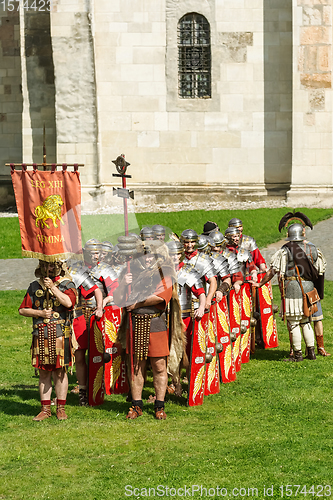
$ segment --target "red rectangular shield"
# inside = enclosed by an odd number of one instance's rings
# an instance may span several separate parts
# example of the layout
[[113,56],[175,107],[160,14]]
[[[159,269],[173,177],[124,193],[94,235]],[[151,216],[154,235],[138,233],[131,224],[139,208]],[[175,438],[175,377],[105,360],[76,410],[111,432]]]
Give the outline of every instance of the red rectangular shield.
[[240,331],[241,321],[241,291],[237,295],[233,288],[229,293],[229,313],[231,334],[236,335],[236,340],[232,342],[235,365],[236,372],[240,371],[241,367],[241,352],[240,348],[241,344],[241,335]]
[[[251,294],[251,285],[248,283],[244,283],[241,288],[241,349],[241,363],[245,363],[249,362],[250,356],[250,345],[251,341],[250,330],[250,324],[252,303]],[[247,328],[245,332],[242,331],[243,328]]]
[[125,362],[122,358],[122,347],[120,343],[116,341],[118,328],[119,328],[121,320],[121,308],[114,306],[106,306],[103,318],[103,326],[105,345],[105,351],[111,355],[111,361],[105,364],[105,374],[104,378],[105,382],[105,388],[106,394],[121,394],[128,393],[129,389],[129,385],[126,370]]
[[103,358],[104,350],[104,345],[102,319],[97,321],[94,315],[91,315],[89,322],[89,331],[88,354],[88,404],[91,406],[97,406],[103,404],[105,391],[104,380],[104,362]]
[[[257,289],[259,304],[261,324],[263,340],[265,344],[265,348],[273,348],[278,346],[278,341],[276,321],[273,313],[272,306],[272,290],[270,282],[262,287]],[[261,273],[262,274],[258,274],[258,283],[262,280],[265,274]]]
[[217,318],[217,310],[216,303],[213,303],[210,309],[209,315],[209,319],[208,328],[206,334],[206,342],[207,350],[206,352],[212,355],[212,360],[207,365],[205,373],[205,380],[204,395],[216,394],[220,392],[219,369],[219,361],[216,349]]
[[222,345],[222,351],[219,355],[219,359],[220,371],[221,379],[223,383],[228,383],[236,380],[236,372],[234,359],[233,354],[232,346],[230,340],[230,325],[229,320],[228,305],[226,296],[224,296],[221,301],[217,305],[217,338],[218,342]]
[[190,367],[188,387],[188,405],[191,406],[203,405],[205,376],[206,354],[206,332],[208,328],[209,314],[207,311],[200,321],[193,320],[193,333],[191,337],[191,344]]

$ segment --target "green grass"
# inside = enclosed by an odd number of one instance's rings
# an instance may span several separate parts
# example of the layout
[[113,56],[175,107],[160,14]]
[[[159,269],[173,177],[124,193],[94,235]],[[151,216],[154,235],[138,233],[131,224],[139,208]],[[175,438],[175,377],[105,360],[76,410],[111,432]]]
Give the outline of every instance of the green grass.
[[[245,233],[255,238],[259,247],[262,248],[281,239],[281,235],[278,230],[278,224],[282,216],[291,209],[285,208],[267,209],[262,208],[253,210],[189,211],[162,213],[149,213],[129,214],[129,232],[138,232],[145,225],[161,224],[169,228],[179,236],[184,229],[192,228],[201,234],[204,223],[208,220],[215,221],[224,233],[230,219],[234,217],[242,218]],[[96,238],[102,241],[108,240],[116,244],[118,235],[124,233],[124,220],[123,215],[82,215],[82,239],[83,243],[92,238]],[[21,244],[18,218],[0,218],[0,259],[13,258],[21,258]],[[333,209],[301,208],[299,210],[306,213],[314,225],[318,222],[333,216]]]
[[[146,403],[143,416],[136,421],[125,421],[128,406],[124,396],[107,396],[103,406],[92,408],[77,407],[77,396],[69,393],[67,408],[69,419],[59,423],[55,417],[40,423],[31,421],[39,410],[38,380],[30,363],[31,319],[18,316],[17,309],[25,292],[0,292],[0,322],[2,326],[0,346],[0,499],[39,500],[50,498],[57,500],[115,500],[127,498],[141,498],[142,495],[125,496],[125,485],[140,488],[177,488],[195,485],[211,488],[227,488],[230,499],[232,488],[258,488],[258,494],[255,498],[281,498],[280,485],[330,485],[332,478],[332,412],[333,356],[295,364],[282,362],[288,351],[289,344],[286,327],[278,320],[279,348],[256,352],[248,364],[243,365],[234,383],[223,385],[218,395],[205,397],[203,406],[189,409],[183,401],[171,396],[166,406],[167,421],[154,421],[152,407]],[[328,351],[333,352],[333,283],[325,282],[326,297],[323,302],[325,343]],[[145,399],[153,392],[151,376],[143,393]],[[263,495],[264,488],[273,486],[273,496]],[[76,384],[74,374],[70,379],[70,389]],[[298,494],[302,498],[318,498],[313,495]],[[278,289],[274,286],[274,295],[278,296]],[[198,493],[193,498],[202,498]],[[316,486],[315,493],[320,493]]]

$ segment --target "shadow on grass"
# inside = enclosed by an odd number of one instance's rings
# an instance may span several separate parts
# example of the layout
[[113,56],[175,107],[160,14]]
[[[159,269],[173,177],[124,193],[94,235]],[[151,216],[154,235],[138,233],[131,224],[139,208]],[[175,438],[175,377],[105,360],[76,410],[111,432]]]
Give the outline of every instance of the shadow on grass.
[[251,360],[266,361],[280,361],[288,357],[289,357],[289,351],[284,350],[275,348],[273,349],[256,349],[255,353],[251,354],[250,361],[251,363]]

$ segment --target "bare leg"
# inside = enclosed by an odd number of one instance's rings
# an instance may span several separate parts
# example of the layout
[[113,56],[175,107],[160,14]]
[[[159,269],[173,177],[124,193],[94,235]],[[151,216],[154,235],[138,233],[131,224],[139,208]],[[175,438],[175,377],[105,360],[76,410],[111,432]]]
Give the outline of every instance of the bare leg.
[[132,399],[135,400],[141,400],[142,398],[142,392],[144,384],[145,378],[145,372],[146,360],[140,360],[142,361],[137,361],[134,368],[134,378],[131,382],[131,387]]
[[167,385],[168,379],[167,372],[166,357],[152,357],[150,358],[153,374],[153,379],[156,396],[156,399],[160,401],[164,401]]
[[51,399],[52,389],[52,380],[51,378],[52,372],[40,369],[39,372],[39,385],[40,397],[41,401],[45,400],[49,400]]
[[55,389],[56,395],[58,400],[66,400],[67,396],[68,388],[68,379],[67,374],[64,368],[61,368],[54,371],[55,375]]
[[77,350],[75,353],[75,357],[76,375],[78,383],[81,386],[86,386],[87,382],[87,367],[85,357],[85,350]]

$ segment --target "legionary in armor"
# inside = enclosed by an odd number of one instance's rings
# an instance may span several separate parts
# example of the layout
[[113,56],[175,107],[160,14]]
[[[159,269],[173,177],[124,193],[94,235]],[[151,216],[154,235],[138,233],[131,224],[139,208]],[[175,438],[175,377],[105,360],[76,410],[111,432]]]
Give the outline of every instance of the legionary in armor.
[[[325,357],[331,355],[325,349],[324,345],[323,322],[322,324],[323,317],[323,313],[321,304],[321,300],[317,303],[318,311],[313,314],[312,318],[317,346],[317,353],[320,355]],[[302,212],[297,212],[295,211],[286,213],[281,219],[279,223],[279,229],[280,233],[283,228],[287,228],[289,223],[293,221],[302,224],[303,228],[302,235],[306,238],[306,227],[309,227],[312,231],[313,227],[310,219]],[[290,339],[290,356],[293,357],[294,355],[292,344],[292,336],[288,323],[288,327]],[[324,271],[326,270],[326,261],[320,249],[317,247],[317,251],[324,263]],[[319,292],[324,289],[323,285],[321,283],[318,289]],[[324,282],[324,273],[321,276],[321,281]],[[303,243],[311,243],[305,239]],[[319,297],[323,300],[323,295]]]
[[112,263],[112,255],[113,247],[112,243],[108,241],[103,241],[100,246],[99,261],[111,265]]
[[181,395],[180,376],[180,365],[184,356],[186,361],[182,363],[187,365],[187,361],[190,355],[191,343],[191,336],[193,329],[193,321],[201,319],[204,314],[205,309],[206,297],[205,292],[200,274],[192,267],[183,265],[184,249],[183,244],[178,241],[172,241],[167,243],[170,256],[174,264],[177,275],[177,289],[181,310],[181,317],[186,329],[185,336],[185,353],[179,353],[178,358],[178,366],[172,371],[177,375],[172,377],[176,394]]
[[[198,239],[198,235],[193,229],[186,229],[181,234],[181,240],[184,246],[185,256],[181,266],[188,270],[193,267],[203,281],[203,285],[206,292],[206,299],[205,310],[210,308],[212,299],[216,291],[217,285],[217,280],[215,274],[214,267],[211,260],[208,255],[202,252],[199,253],[196,248]],[[208,282],[209,287],[206,286]]]
[[154,234],[154,238],[160,240],[164,242],[165,240],[165,227],[161,225],[157,224],[152,226],[152,230]]
[[[308,359],[315,360],[316,358],[314,350],[314,334],[310,322],[310,318],[304,315],[302,287],[304,293],[311,292],[314,288],[314,283],[320,282],[320,275],[324,274],[325,264],[322,255],[312,243],[306,242],[303,233],[303,228],[301,224],[296,223],[289,226],[288,231],[287,243],[272,256],[270,267],[264,278],[258,286],[261,286],[266,283],[277,273],[282,284],[281,290],[283,303],[282,308],[291,329],[294,352],[294,357],[287,360],[302,361],[303,359],[301,343],[302,336],[301,331],[302,330],[308,353]],[[318,289],[320,296],[322,292]]]
[[74,334],[76,342],[75,347],[75,354],[76,374],[79,386],[79,402],[80,406],[84,406],[88,404],[87,395],[87,366],[85,356],[88,345],[89,326],[90,316],[94,313],[98,321],[103,315],[103,307],[112,300],[113,291],[118,286],[117,275],[110,265],[105,262],[98,262],[104,245],[96,240],[88,240],[83,250],[85,261],[84,265],[81,261],[68,263],[71,276],[79,293],[78,303],[74,312]]
[[[192,322],[195,319],[201,319],[204,314],[205,310],[210,308],[212,299],[216,291],[217,283],[214,267],[212,261],[207,254],[198,251],[196,248],[198,237],[197,233],[191,229],[182,231],[181,238],[184,247],[185,255],[184,259],[179,265],[179,269],[177,279],[179,287],[179,294],[182,311],[182,317],[186,327],[187,345],[187,354],[189,358],[191,346]],[[209,285],[208,293],[206,293],[207,285]]]
[[[232,274],[234,274],[234,270],[231,266],[233,273],[231,273],[228,258],[224,254],[224,252],[227,241],[222,233],[218,229],[210,232],[208,239],[210,246],[210,256],[212,260],[217,278],[217,284],[216,299],[219,303],[223,296],[227,294],[231,288],[232,278]],[[230,253],[229,260],[237,263],[237,268],[239,271],[239,266],[235,254]]]
[[[134,378],[130,377],[132,400],[132,405],[126,418],[134,419],[142,415],[143,402],[142,395],[147,358],[149,357],[153,373],[153,378],[156,396],[155,405],[155,417],[160,420],[164,420],[166,416],[164,409],[164,400],[167,387],[167,357],[170,351],[165,312],[168,304],[172,298],[173,284],[176,278],[173,265],[165,245],[156,239],[155,241],[145,241],[139,250],[138,257],[133,258],[130,263],[130,272],[124,270],[119,279],[119,286],[114,293],[115,303],[120,307],[124,307],[124,312],[118,333],[119,339],[129,356],[134,352],[133,360],[134,364]],[[132,331],[130,329],[129,315],[131,315]],[[131,287],[130,293],[127,298],[129,287]]]
[[155,238],[154,232],[152,228],[148,226],[146,226],[141,229],[140,234],[141,239],[144,241],[154,240]]
[[261,272],[266,272],[267,269],[265,261],[259,250],[255,240],[251,237],[243,234],[243,224],[241,220],[237,218],[233,218],[228,222],[228,227],[236,228],[240,231],[240,236],[238,245],[240,249],[243,249],[251,252],[252,260],[259,270]]
[[76,304],[77,292],[64,264],[60,262],[51,263],[40,260],[35,273],[38,280],[32,282],[29,287],[22,303],[19,309],[19,313],[24,316],[33,318],[32,344],[31,348],[32,358],[32,365],[39,370],[39,388],[42,407],[41,412],[32,420],[41,421],[51,416],[52,375],[54,380],[57,403],[57,409],[56,414],[59,421],[67,419],[65,408],[68,386],[68,381],[66,369],[71,363],[71,350],[72,310]]
[[[253,261],[251,251],[243,247],[239,247],[239,243],[241,235],[238,228],[234,227],[228,227],[225,232],[225,236],[228,242],[226,249],[236,255],[238,263],[240,264],[240,271],[242,274],[242,283],[247,279],[251,279],[253,281],[257,281],[257,270],[256,266]],[[238,279],[234,284],[235,291],[238,293],[241,284]]]

